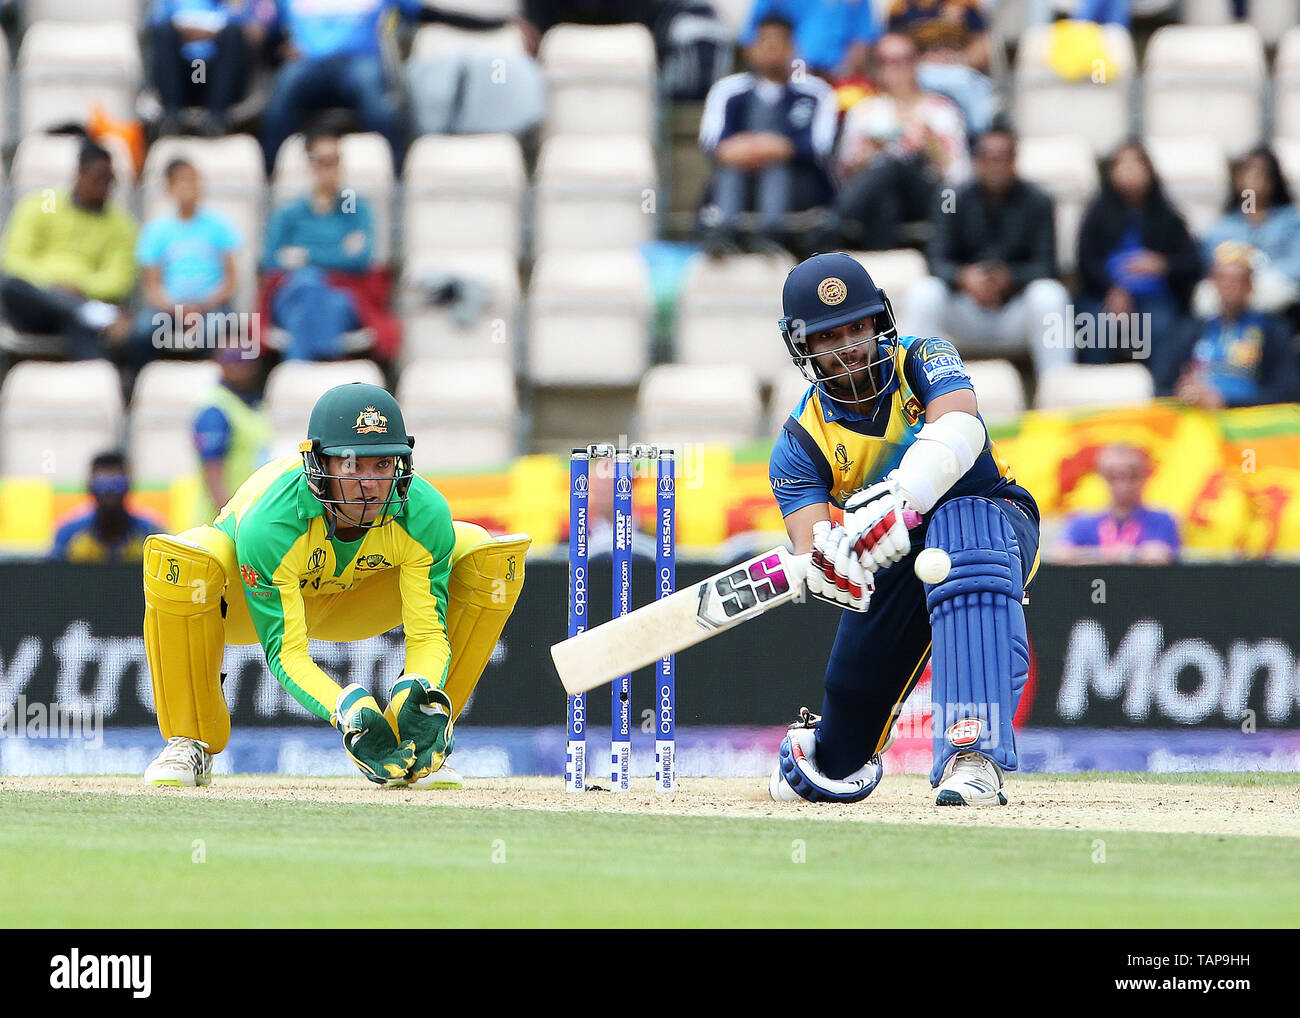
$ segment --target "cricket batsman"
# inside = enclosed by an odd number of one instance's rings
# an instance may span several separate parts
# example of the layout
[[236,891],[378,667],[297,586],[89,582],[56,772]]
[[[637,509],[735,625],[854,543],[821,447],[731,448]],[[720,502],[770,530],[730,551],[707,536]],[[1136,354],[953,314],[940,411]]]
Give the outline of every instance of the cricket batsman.
[[[273,675],[300,704],[340,731],[344,751],[367,779],[378,784],[459,789],[462,779],[444,762],[453,749],[453,723],[472,692],[521,591],[528,536],[491,537],[479,526],[453,521],[446,499],[411,468],[414,438],[407,433],[396,399],[378,386],[355,382],[331,389],[315,404],[299,454],[263,466],[242,484],[212,523],[174,536],[154,534],[144,541],[145,640],[159,725],[167,744],[145,771],[149,785],[197,786],[210,783],[213,757],[227,746],[231,722],[221,686],[224,646],[260,643]],[[309,657],[308,638],[356,642],[400,626],[405,628],[405,665],[385,709],[359,684],[341,687]]]
[[[784,286],[781,331],[791,356],[811,385],[786,422],[770,457],[770,481],[796,553],[811,553],[808,592],[845,607],[826,670],[822,715],[803,709],[783,740],[769,787],[774,800],[861,802],[877,787],[893,723],[929,659],[931,663],[934,759],[930,777],[938,805],[1005,805],[1003,773],[1018,767],[1012,720],[1028,673],[1028,641],[1022,601],[1037,566],[1040,512],[1030,493],[1016,483],[989,440],[963,360],[947,338],[899,336],[889,300],[855,259],[843,253],[815,254],[791,271]],[[942,548],[952,565],[939,582],[922,584],[913,571],[921,548]],[[909,509],[921,514],[922,524],[910,532],[903,514]],[[831,504],[843,507],[843,525],[832,523]]]

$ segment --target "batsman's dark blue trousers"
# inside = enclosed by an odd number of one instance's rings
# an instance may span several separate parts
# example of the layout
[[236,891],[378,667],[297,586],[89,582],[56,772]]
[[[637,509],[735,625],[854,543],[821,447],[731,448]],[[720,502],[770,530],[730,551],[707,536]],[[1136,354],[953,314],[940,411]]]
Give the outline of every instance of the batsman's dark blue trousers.
[[[819,769],[829,778],[842,778],[862,767],[885,743],[894,720],[928,663],[931,649],[931,630],[924,586],[914,573],[915,556],[924,548],[929,519],[913,531],[911,550],[906,558],[875,574],[876,587],[867,613],[844,611],[827,667],[821,723],[818,727],[816,757]],[[1039,542],[1037,511],[1027,512],[1009,499],[992,497],[991,501],[1005,514],[1016,535],[1026,585],[1036,565]]]

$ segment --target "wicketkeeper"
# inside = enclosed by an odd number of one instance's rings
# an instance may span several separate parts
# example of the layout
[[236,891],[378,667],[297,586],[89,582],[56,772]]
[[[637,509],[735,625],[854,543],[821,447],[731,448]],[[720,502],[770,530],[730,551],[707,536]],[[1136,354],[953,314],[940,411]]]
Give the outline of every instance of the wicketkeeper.
[[[266,465],[245,481],[210,526],[146,538],[144,548],[145,638],[160,729],[168,744],[145,771],[149,785],[204,785],[210,782],[213,757],[227,746],[231,723],[222,690],[221,666],[224,646],[260,643],[276,679],[307,709],[340,730],[345,752],[367,778],[377,784],[459,788],[462,780],[444,761],[453,749],[453,724],[479,679],[522,588],[527,535],[491,538],[481,526],[453,521],[446,499],[430,484],[413,473],[411,438],[394,397],[377,386],[354,382],[331,389],[315,404],[300,454]],[[363,640],[400,626],[405,627],[405,672],[394,685],[386,709],[357,683],[341,688],[308,654],[308,638],[340,642]]]

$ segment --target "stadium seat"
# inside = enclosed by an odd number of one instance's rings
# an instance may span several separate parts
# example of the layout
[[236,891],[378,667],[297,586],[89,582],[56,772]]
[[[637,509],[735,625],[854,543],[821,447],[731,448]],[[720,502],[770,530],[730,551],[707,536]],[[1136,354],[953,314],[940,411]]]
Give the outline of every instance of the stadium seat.
[[886,251],[857,251],[849,253],[866,267],[874,282],[886,292],[897,314],[904,302],[907,294],[915,283],[926,278],[929,274],[925,256],[915,249],[906,248]]
[[545,386],[633,386],[649,364],[651,301],[647,268],[639,252],[629,251],[574,252],[552,251],[540,256],[534,268],[528,299],[527,373],[534,383]]
[[1300,139],[1300,26],[1287,31],[1280,40],[1275,59],[1274,100],[1274,132],[1275,140],[1283,138]]
[[[1208,26],[1231,24],[1233,20],[1231,0],[1180,0],[1180,22],[1186,25]],[[1252,7],[1258,5],[1253,3],[1248,5]]]
[[281,457],[296,453],[305,435],[311,410],[320,396],[333,387],[352,382],[363,382],[384,386],[384,378],[378,366],[370,361],[351,361],[324,363],[297,361],[285,361],[276,366],[269,374],[264,395],[264,406],[273,428],[272,457]]
[[1145,366],[1135,363],[1108,365],[1087,365],[1071,364],[1054,366],[1045,370],[1039,378],[1035,407],[1042,410],[1057,410],[1140,404],[1148,402],[1154,397],[1154,389],[1150,373]]
[[9,112],[10,108],[11,75],[9,46],[5,35],[0,32],[0,145],[8,145],[11,129]]
[[773,384],[768,406],[767,422],[764,434],[771,436],[776,435],[810,386],[810,382],[791,363],[790,370],[779,375]]
[[1292,137],[1286,138],[1278,137],[1273,140],[1272,147],[1278,158],[1283,175],[1292,190],[1293,195],[1300,192],[1300,137]]
[[1201,235],[1220,217],[1229,185],[1227,161],[1218,139],[1208,135],[1175,137],[1153,137],[1145,139],[1153,163],[1169,198],[1186,218],[1189,229],[1196,235]]
[[1174,25],[1162,27],[1153,34],[1145,54],[1143,82],[1143,134],[1152,137],[1214,136],[1222,145],[1233,159],[1258,142],[1262,135],[1262,97],[1265,81],[1264,49],[1258,31],[1250,24],[1207,26]]
[[[388,264],[392,250],[392,208],[395,178],[391,148],[382,136],[376,133],[355,133],[344,136],[341,143],[342,176],[344,189],[353,188],[370,203],[375,230],[374,255],[376,264]],[[277,153],[271,185],[273,208],[290,199],[304,195],[310,190],[311,180],[303,135],[295,134],[285,141]]]
[[966,362],[966,367],[976,393],[980,416],[989,427],[1015,422],[1025,411],[1026,403],[1024,388],[1021,376],[1012,363],[1006,360],[977,360]]
[[1256,29],[1267,46],[1277,45],[1287,32],[1300,22],[1300,0],[1255,0],[1247,5],[1247,19]]
[[410,59],[415,60],[439,56],[469,49],[502,52],[524,52],[526,48],[523,34],[515,24],[507,24],[495,30],[466,30],[443,24],[422,25],[414,35],[411,46]]
[[525,13],[523,0],[439,0],[438,11],[446,13],[472,14],[484,18],[508,18],[523,17]]
[[166,193],[165,168],[172,160],[183,157],[194,163],[202,176],[205,206],[226,217],[238,232],[242,242],[236,255],[239,272],[236,306],[241,309],[252,308],[256,295],[256,270],[264,239],[267,191],[261,148],[250,134],[239,134],[215,139],[195,137],[162,137],[151,146],[142,171],[140,189],[142,223],[172,210],[172,204]]
[[24,24],[30,26],[42,21],[79,22],[126,22],[134,29],[139,27],[145,4],[140,0],[96,0],[92,4],[82,0],[26,0],[21,6]]
[[10,368],[0,389],[0,472],[6,477],[44,478],[56,484],[84,484],[93,455],[120,444],[124,417],[119,375],[108,360],[92,360],[72,363],[22,362]]
[[763,422],[759,377],[751,369],[720,365],[712,366],[669,364],[652,367],[645,374],[638,391],[636,431],[651,443],[678,447],[701,443],[734,445],[750,442],[759,437]]
[[632,136],[604,137],[560,136],[548,139],[541,148],[535,173],[534,248],[538,255],[554,250],[631,248],[654,237],[657,206],[654,154],[648,139]]
[[19,83],[19,136],[67,122],[85,123],[97,106],[116,119],[129,120],[135,118],[135,102],[142,78],[142,60],[133,25],[122,21],[86,22],[41,21],[28,27],[18,51],[17,64]]
[[1018,141],[1018,171],[1020,176],[1044,189],[1053,199],[1058,263],[1061,272],[1073,271],[1077,254],[1077,238],[1084,211],[1099,189],[1099,176],[1093,152],[1087,138],[1081,135],[1024,137]]
[[[518,362],[518,331],[521,301],[519,273],[513,253],[507,250],[489,251],[468,250],[464,251],[425,251],[406,260],[399,290],[404,327],[402,363],[435,360],[474,360],[499,361],[512,366]],[[433,305],[424,285],[440,278],[460,278],[485,289],[481,309],[471,323],[458,322],[450,305]]]
[[560,24],[546,32],[539,45],[538,58],[546,76],[548,109],[544,127],[546,137],[573,134],[604,136],[615,134],[652,138],[655,127],[655,43],[650,31],[642,25],[587,26]]
[[406,157],[403,178],[403,214],[404,252],[407,258],[428,251],[507,250],[517,259],[522,246],[522,204],[527,181],[519,141],[507,134],[473,136],[422,136],[413,143]]
[[1095,156],[1104,156],[1132,132],[1131,106],[1136,72],[1136,59],[1132,40],[1127,30],[1117,25],[1102,26],[1104,51],[1109,55],[1108,65],[1102,68],[1104,80],[1094,81],[1091,76],[1077,81],[1068,81],[1059,76],[1048,63],[1051,26],[1037,25],[1025,29],[1017,50],[1012,81],[1015,122],[1021,138],[1059,135],[1066,119],[1071,129],[1086,138]]
[[[78,157],[82,142],[78,137],[67,135],[50,135],[35,133],[22,138],[15,151],[10,180],[13,202],[30,193],[48,188],[58,191],[71,189],[76,172]],[[113,201],[126,209],[132,206],[134,176],[129,156],[123,147],[111,144],[107,146],[112,158],[117,181],[111,196]]]
[[674,360],[684,364],[727,365],[754,370],[765,383],[779,377],[791,368],[790,359],[777,325],[781,315],[781,294],[785,278],[794,264],[793,259],[751,253],[717,260],[700,255],[688,267],[678,304],[678,322]]
[[175,361],[159,360],[147,364],[138,375],[133,392],[128,421],[129,449],[135,479],[147,483],[169,483],[177,477],[195,473],[197,460],[192,440],[192,427],[198,403],[219,381],[219,369],[215,361]]
[[437,360],[411,362],[403,370],[396,393],[408,430],[416,438],[415,461],[419,473],[481,470],[507,462],[516,454],[519,407],[511,366],[502,362]]
[[712,6],[717,14],[720,21],[727,29],[734,38],[738,39],[747,23],[753,6],[753,0],[712,0]]

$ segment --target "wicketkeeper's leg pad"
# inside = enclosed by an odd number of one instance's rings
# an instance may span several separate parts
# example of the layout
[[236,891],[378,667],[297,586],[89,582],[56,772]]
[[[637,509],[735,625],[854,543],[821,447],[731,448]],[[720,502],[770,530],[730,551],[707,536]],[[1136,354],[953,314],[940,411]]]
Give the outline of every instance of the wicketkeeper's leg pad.
[[1028,638],[1023,608],[1024,570],[1016,534],[1005,514],[990,498],[960,497],[943,504],[930,519],[925,545],[944,549],[951,559],[951,571],[941,583],[925,586],[933,638],[931,659],[934,763],[930,776],[932,785],[939,784],[949,759],[960,751],[974,751],[990,758],[1007,771],[1018,767],[1012,722],[1028,673]]
[[477,524],[455,521],[456,536],[450,580],[447,620],[451,659],[448,676],[443,688],[450,698],[456,715],[463,709],[483,672],[521,592],[525,574],[525,557],[532,540],[526,533],[494,537]]
[[[164,737],[184,736],[204,742],[211,753],[218,753],[228,744],[231,718],[221,689],[221,665],[225,642],[225,624],[221,611],[221,598],[227,582],[227,570],[220,556],[202,545],[211,543],[213,533],[229,542],[230,538],[208,526],[175,537],[161,534],[148,536],[143,543],[143,577],[145,600],[144,636],[159,727]],[[233,541],[229,557],[233,561]]]

